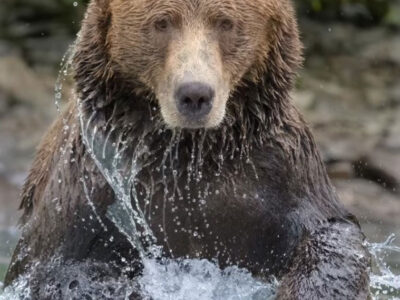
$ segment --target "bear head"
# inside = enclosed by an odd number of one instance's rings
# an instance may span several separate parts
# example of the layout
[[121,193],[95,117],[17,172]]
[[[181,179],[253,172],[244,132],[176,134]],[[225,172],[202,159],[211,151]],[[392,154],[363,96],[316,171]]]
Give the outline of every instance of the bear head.
[[[268,106],[287,98],[298,66],[301,62],[301,45],[299,41],[297,27],[292,6],[289,0],[128,0],[91,0],[81,31],[75,55],[75,66],[78,91],[88,91],[90,86],[103,87],[104,103],[112,101],[111,89],[116,90],[129,88],[137,93],[146,92],[152,94],[159,107],[163,121],[169,128],[209,128],[218,127],[229,115],[231,108],[240,106],[248,100],[244,95],[246,87],[262,85]],[[102,100],[97,99],[99,106]],[[110,80],[114,80],[111,88]]]

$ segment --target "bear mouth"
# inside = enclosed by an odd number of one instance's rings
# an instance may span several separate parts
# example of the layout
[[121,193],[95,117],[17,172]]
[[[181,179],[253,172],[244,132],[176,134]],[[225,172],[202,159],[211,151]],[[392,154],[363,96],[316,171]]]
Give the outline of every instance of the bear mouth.
[[191,130],[202,129],[210,128],[210,126],[208,126],[208,122],[207,118],[205,118],[197,120],[193,120],[188,118],[183,118],[185,119],[180,122],[181,123],[178,127],[182,128],[183,129],[187,129]]

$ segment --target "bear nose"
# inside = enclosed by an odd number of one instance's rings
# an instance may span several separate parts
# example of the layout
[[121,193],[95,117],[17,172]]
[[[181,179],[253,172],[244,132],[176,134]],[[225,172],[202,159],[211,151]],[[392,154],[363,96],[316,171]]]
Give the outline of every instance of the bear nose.
[[177,89],[175,97],[177,102],[177,105],[179,112],[189,117],[199,119],[207,115],[211,111],[214,99],[215,92],[209,85],[198,82],[192,82],[183,84]]

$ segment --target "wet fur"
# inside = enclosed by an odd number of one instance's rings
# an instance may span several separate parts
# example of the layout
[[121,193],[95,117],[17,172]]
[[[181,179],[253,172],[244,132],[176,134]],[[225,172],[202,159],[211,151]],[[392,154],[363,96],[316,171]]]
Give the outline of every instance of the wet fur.
[[[363,237],[355,219],[342,207],[330,182],[309,129],[291,102],[289,94],[301,61],[301,46],[291,6],[285,1],[270,1],[271,16],[277,16],[269,33],[269,51],[243,77],[229,100],[226,118],[219,128],[212,130],[170,130],[164,125],[153,92],[133,74],[129,78],[110,57],[107,39],[111,21],[110,11],[106,0],[98,0],[91,3],[81,31],[74,58],[76,89],[86,119],[95,114],[95,123],[105,136],[114,125],[119,130],[109,138],[116,143],[123,131],[133,145],[143,138],[154,161],[144,154],[139,159],[150,163],[138,174],[139,182],[152,182],[153,203],[145,209],[153,211],[151,226],[167,256],[217,258],[221,265],[237,264],[260,276],[277,275],[282,281],[278,294],[278,299],[367,299],[369,257],[363,245]],[[81,137],[77,103],[72,102],[56,122],[42,143],[22,193],[23,233],[6,278],[7,285],[26,272],[35,261],[47,262],[57,254],[67,261],[91,259],[109,264],[113,274],[119,274],[128,265],[132,267],[127,275],[134,276],[140,272],[140,263],[136,252],[114,225],[105,216],[107,209],[115,200],[114,192],[97,168],[87,150]],[[190,203],[190,191],[205,191],[220,191],[206,195],[207,202],[200,211],[197,203]],[[198,181],[186,167],[192,163],[193,148],[196,154],[194,166],[203,171]],[[101,219],[93,218],[93,208],[88,204],[85,190],[91,192],[90,196]],[[188,232],[173,233],[179,228],[172,220],[178,216]],[[31,284],[36,286],[36,295],[40,295],[44,282],[31,280]],[[188,175],[193,177],[189,184],[189,192],[186,188]],[[193,238],[193,230],[198,231],[200,238]],[[177,211],[171,212],[171,205],[178,205]],[[169,201],[165,203],[165,193],[172,197]],[[173,168],[178,170],[177,177],[172,174]],[[165,164],[166,172],[157,168]],[[107,243],[112,235],[114,243]],[[186,217],[189,210],[193,216]],[[221,168],[221,153],[224,161]],[[163,215],[163,204],[167,214]],[[198,153],[200,143],[202,151]]]

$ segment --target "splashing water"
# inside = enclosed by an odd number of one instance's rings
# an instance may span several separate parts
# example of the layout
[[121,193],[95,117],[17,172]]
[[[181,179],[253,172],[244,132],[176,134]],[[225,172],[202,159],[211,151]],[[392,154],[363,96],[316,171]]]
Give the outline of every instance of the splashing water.
[[162,264],[149,260],[144,260],[144,273],[139,282],[143,289],[143,295],[155,300],[172,299],[192,299],[197,300],[216,299],[227,299],[231,300],[248,299],[258,300],[273,299],[275,290],[278,283],[274,281],[269,284],[264,283],[253,278],[248,271],[234,267],[230,267],[222,270],[214,263],[204,260],[192,260],[179,261],[169,260]]
[[[88,278],[86,273],[81,272],[81,266],[77,265],[61,266],[54,262],[54,268],[62,267],[64,275],[74,278],[66,286],[60,285],[65,299],[80,299],[73,297],[77,291],[75,286],[71,287],[71,283],[78,281],[80,285],[79,295],[96,295],[95,299],[127,299],[132,292],[140,290],[140,295],[143,299],[162,300],[236,300],[266,300],[274,298],[274,292],[278,284],[275,280],[270,283],[264,283],[253,278],[248,271],[233,266],[222,271],[215,263],[204,260],[166,260],[162,263],[149,258],[143,261],[145,267],[144,272],[137,285],[125,277],[109,279],[101,282]],[[31,291],[28,285],[29,274],[16,281],[12,286],[5,289],[4,293],[0,295],[0,300],[30,300]],[[117,291],[110,295],[110,291]]]
[[[279,283],[274,279],[267,281],[255,278],[247,270],[232,266],[221,270],[217,262],[198,259],[168,259],[162,257],[161,249],[155,246],[157,241],[145,217],[151,215],[140,205],[137,195],[137,175],[145,166],[140,158],[150,150],[144,142],[145,136],[137,140],[132,140],[125,133],[132,129],[128,127],[119,127],[110,121],[113,116],[101,127],[94,121],[97,116],[95,110],[89,116],[83,112],[80,99],[77,98],[81,135],[88,150],[89,156],[95,163],[108,183],[114,190],[117,200],[108,210],[106,215],[126,237],[133,247],[138,249],[144,267],[142,276],[134,283],[124,277],[112,279],[106,282],[91,281],[90,279],[82,279],[80,288],[90,294],[93,290],[102,291],[101,299],[108,299],[107,292],[108,288],[118,291],[118,299],[126,299],[131,292],[138,290],[142,298],[158,300],[171,299],[215,300],[224,299],[237,300],[256,299],[273,299]],[[374,263],[371,272],[371,293],[375,299],[400,299],[400,275],[395,274],[385,262],[387,255],[400,252],[400,247],[393,246],[394,234],[382,243],[371,243],[367,245],[372,255]],[[30,289],[28,284],[29,273],[15,282],[0,295],[0,300],[29,299]],[[192,160],[188,168],[188,185],[191,180],[201,181],[202,145],[201,139],[197,146],[197,152],[193,146]],[[58,108],[63,96],[63,83],[69,72],[73,50],[73,45],[64,58],[56,88],[56,104]],[[86,198],[96,217],[106,230],[92,202],[91,195],[85,176],[81,175],[80,181],[83,185]],[[166,159],[171,158],[171,169],[174,154],[172,149],[179,139],[179,133],[171,138],[171,146],[165,152],[160,169],[164,170]],[[72,264],[67,267],[63,265],[66,269],[66,274],[78,278],[84,276],[79,265]],[[151,202],[151,195],[149,191],[145,202]],[[222,169],[223,159],[222,153],[219,169]],[[170,192],[165,184],[165,196]],[[173,187],[173,195],[180,192]],[[74,130],[72,128],[64,127],[64,131]],[[202,195],[207,195],[209,191],[204,191]],[[144,135],[153,134],[147,131]],[[58,267],[55,262],[53,268]],[[176,173],[172,172],[175,178]]]
[[28,300],[30,296],[31,292],[30,288],[28,286],[28,281],[26,276],[23,276],[14,282],[12,286],[6,288],[3,293],[1,292],[2,288],[2,284],[0,282],[0,300]]
[[391,234],[383,243],[369,243],[368,248],[371,254],[373,259],[372,270],[370,276],[370,285],[371,291],[373,295],[376,299],[400,299],[400,274],[395,274],[388,265],[385,260],[389,255],[394,254],[400,254],[400,247],[393,245],[395,238],[395,234]]
[[[139,284],[143,299],[166,300],[184,300],[188,299],[197,300],[251,300],[259,300],[274,299],[274,292],[279,284],[276,280],[266,283],[252,277],[248,271],[235,267],[231,267],[221,270],[216,263],[205,260],[192,259],[180,260],[165,259],[161,261],[145,258],[143,262],[144,266],[143,274],[139,280]],[[368,243],[368,247],[373,259],[373,267],[370,277],[371,281],[370,286],[373,299],[380,300],[388,299],[395,300],[400,299],[400,274],[394,274],[384,260],[389,254],[400,254],[400,247],[392,245],[395,235],[391,235],[387,240],[381,243]],[[30,289],[27,283],[29,275],[25,275],[15,282],[11,287],[7,287],[2,295],[0,291],[0,300],[30,300]],[[124,278],[116,278],[113,282],[101,283],[125,292],[132,291],[136,286]],[[96,284],[83,280],[87,285],[88,290],[96,288]]]

